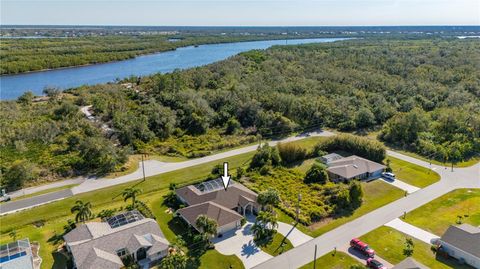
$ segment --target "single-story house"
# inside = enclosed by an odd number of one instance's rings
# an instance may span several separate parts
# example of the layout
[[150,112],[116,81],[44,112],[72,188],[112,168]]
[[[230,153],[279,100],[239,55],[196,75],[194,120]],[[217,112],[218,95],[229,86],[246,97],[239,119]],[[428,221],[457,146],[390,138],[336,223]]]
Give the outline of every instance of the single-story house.
[[440,250],[446,253],[450,256],[475,268],[480,268],[480,228],[467,224],[462,224],[458,226],[451,225],[443,235],[439,241]]
[[325,164],[327,165],[333,161],[335,161],[344,158],[344,157],[336,153],[331,153],[320,157],[320,161]]
[[223,184],[221,179],[217,179],[191,185],[177,189],[176,194],[179,200],[187,206],[178,210],[177,214],[185,220],[190,225],[198,230],[195,224],[197,218],[201,215],[205,215],[216,221],[218,225],[217,234],[222,234],[241,227],[241,221],[246,214],[254,214],[258,212],[260,208],[257,202],[257,194],[241,184],[237,182],[231,181],[227,189],[224,189]]
[[34,269],[34,265],[31,245],[28,239],[17,240],[17,241],[6,244],[0,246],[0,269]]
[[168,254],[169,243],[165,238],[156,221],[149,218],[144,218],[138,211],[134,210],[108,218],[105,222],[91,222],[79,225],[64,236],[67,249],[72,255],[75,268],[80,269],[92,269],[96,268],[111,269],[118,269],[124,267],[124,259],[129,258],[140,264],[150,266],[157,262]]
[[428,269],[430,268],[420,263],[413,258],[412,257],[408,257],[393,267],[391,268],[394,269]]
[[379,178],[386,167],[383,165],[369,160],[355,155],[351,156],[332,161],[328,165],[327,171],[329,175],[330,180],[337,182],[340,181],[349,181],[353,179],[365,179],[369,180]]

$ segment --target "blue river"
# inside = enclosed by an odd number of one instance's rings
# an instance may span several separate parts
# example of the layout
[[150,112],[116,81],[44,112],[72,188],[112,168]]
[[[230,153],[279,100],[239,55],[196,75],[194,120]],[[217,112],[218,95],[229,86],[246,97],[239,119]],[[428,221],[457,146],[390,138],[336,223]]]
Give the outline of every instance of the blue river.
[[78,87],[84,85],[91,85],[109,82],[128,77],[133,75],[138,76],[143,76],[153,74],[158,72],[163,73],[170,72],[176,69],[183,69],[200,66],[216,62],[245,51],[256,49],[266,49],[275,45],[315,43],[331,42],[346,39],[344,38],[319,38],[315,39],[298,39],[243,42],[203,45],[196,47],[192,46],[180,48],[173,51],[163,52],[141,56],[131,59],[107,63],[76,67],[35,72],[13,75],[8,75],[0,76],[0,100],[7,100],[15,99],[27,91],[31,91],[36,95],[42,95],[42,92],[45,87],[57,87],[63,89]]

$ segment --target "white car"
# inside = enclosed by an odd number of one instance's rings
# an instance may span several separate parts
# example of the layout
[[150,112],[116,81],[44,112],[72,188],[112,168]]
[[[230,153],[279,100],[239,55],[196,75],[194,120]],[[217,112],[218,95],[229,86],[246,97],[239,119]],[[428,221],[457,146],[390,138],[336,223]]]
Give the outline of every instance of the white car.
[[394,174],[390,172],[385,172],[383,174],[382,172],[382,176],[386,179],[393,180],[395,180],[395,174]]

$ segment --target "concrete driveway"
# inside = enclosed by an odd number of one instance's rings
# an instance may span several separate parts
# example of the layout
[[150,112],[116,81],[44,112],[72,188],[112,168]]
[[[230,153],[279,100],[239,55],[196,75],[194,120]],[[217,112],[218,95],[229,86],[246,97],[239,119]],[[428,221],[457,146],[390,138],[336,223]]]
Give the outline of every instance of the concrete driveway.
[[313,238],[303,233],[293,226],[289,224],[281,222],[278,222],[278,225],[277,232],[281,234],[287,238],[292,244],[295,248],[296,247],[311,240]]
[[253,240],[253,235],[251,231],[251,228],[253,224],[253,218],[249,218],[247,222],[241,229],[225,234],[223,234],[222,238],[216,238],[211,241],[215,244],[215,249],[222,254],[227,255],[231,255],[233,254],[240,258],[246,269],[251,268],[259,264],[272,258],[272,256],[264,252],[259,248],[255,244]]
[[401,232],[411,236],[424,242],[430,245],[431,244],[433,244],[441,237],[436,235],[415,226],[405,222],[398,218],[397,218],[393,220],[384,225],[395,229]]

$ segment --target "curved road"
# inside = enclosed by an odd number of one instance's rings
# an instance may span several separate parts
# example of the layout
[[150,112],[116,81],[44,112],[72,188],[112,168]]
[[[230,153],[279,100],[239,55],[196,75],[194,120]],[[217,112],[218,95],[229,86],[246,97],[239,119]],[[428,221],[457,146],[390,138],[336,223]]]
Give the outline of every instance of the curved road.
[[[113,186],[141,179],[143,175],[140,163],[139,169],[132,173],[127,175],[115,178],[83,178],[75,179],[75,183],[82,183],[77,186],[73,187],[70,192],[62,191],[55,192],[11,202],[0,204],[0,215],[12,213],[66,198],[79,194]],[[149,160],[144,162],[145,170],[145,176],[147,177],[206,163],[213,161],[221,160],[229,157],[254,151],[258,148],[258,144],[203,157],[182,162],[170,163],[166,163],[154,160]],[[291,142],[315,136],[331,136],[335,134],[327,131],[319,131],[317,132],[312,132],[290,137],[279,140],[270,141],[269,145],[273,146],[281,142]],[[56,187],[72,184],[72,181],[64,181],[37,187],[30,188],[25,192],[30,194]],[[10,195],[13,197],[18,197],[25,191],[21,190]]]
[[419,190],[407,196],[382,207],[334,229],[295,248],[258,265],[253,268],[264,269],[272,268],[281,269],[291,269],[298,268],[313,261],[314,251],[315,245],[317,245],[317,257],[321,257],[331,251],[336,247],[338,248],[348,243],[352,238],[359,237],[387,223],[400,216],[405,212],[411,211],[451,191],[461,188],[480,188],[480,163],[470,167],[464,168],[455,168],[453,172],[447,167],[436,165],[431,165],[427,162],[420,160],[391,151],[387,151],[388,155],[434,170],[441,175],[440,181]]

